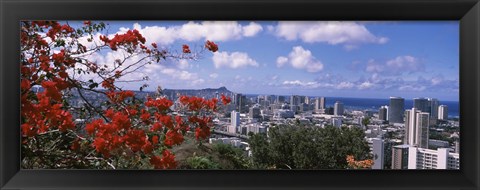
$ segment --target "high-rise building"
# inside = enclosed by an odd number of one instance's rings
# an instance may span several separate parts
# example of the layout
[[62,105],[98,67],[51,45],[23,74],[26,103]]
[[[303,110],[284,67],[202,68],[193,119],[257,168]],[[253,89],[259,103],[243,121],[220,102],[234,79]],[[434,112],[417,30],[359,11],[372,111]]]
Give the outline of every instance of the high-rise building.
[[315,100],[315,112],[320,113],[325,113],[325,97],[316,97]]
[[246,111],[246,100],[247,102],[246,96],[239,93],[237,93],[234,95],[234,99],[235,107],[236,111],[243,113],[247,112]]
[[433,126],[437,124],[438,117],[438,113],[439,101],[437,99],[433,98],[428,98],[429,104],[430,122],[430,126]]
[[436,150],[421,148],[414,147],[410,146],[408,156],[408,169],[460,169],[460,161],[458,153],[450,153],[448,148],[440,148]]
[[379,114],[378,112],[379,118],[380,120],[387,121],[388,119],[387,120],[388,114],[388,106],[381,106],[379,110]]
[[392,147],[392,162],[391,169],[408,169],[408,165],[409,159],[408,154],[409,156],[409,145],[398,145]]
[[448,106],[446,105],[440,105],[438,108],[438,119],[441,120],[447,120],[448,118]]
[[344,111],[344,106],[342,102],[338,101],[336,101],[334,105],[334,115],[343,115]]
[[429,113],[425,112],[420,112],[418,109],[414,108],[410,109],[412,110],[406,110],[405,113],[405,137],[404,144],[407,144],[412,146],[424,148],[428,148],[429,123]]
[[372,152],[374,161],[374,166],[373,164],[372,169],[384,169],[384,143],[383,139],[377,138],[373,138],[372,140],[373,148]]
[[231,112],[231,124],[228,130],[229,133],[235,133],[239,130],[237,130],[240,125],[240,113],[234,110],[234,111]]
[[255,106],[253,108],[252,106],[249,110],[249,117],[252,118],[260,118],[261,116],[261,112],[259,107]]
[[429,108],[430,108],[428,99],[424,98],[414,98],[413,101],[413,108],[415,108],[420,111],[423,112],[430,112]]
[[390,97],[390,103],[388,113],[388,120],[390,124],[397,123],[403,123],[404,105],[404,99],[400,97]]
[[276,101],[277,104],[281,104],[285,102],[285,96],[277,96]]
[[301,97],[297,95],[293,95],[291,96],[290,97],[290,103],[291,107],[293,105],[299,105],[301,102]]

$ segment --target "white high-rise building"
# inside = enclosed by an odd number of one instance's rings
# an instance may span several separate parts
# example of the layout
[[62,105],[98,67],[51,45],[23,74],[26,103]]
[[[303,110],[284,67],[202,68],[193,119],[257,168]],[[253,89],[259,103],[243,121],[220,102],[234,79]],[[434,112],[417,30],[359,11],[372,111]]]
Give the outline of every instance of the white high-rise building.
[[425,112],[420,112],[418,109],[414,108],[410,109],[412,110],[406,110],[405,113],[405,135],[404,144],[407,144],[412,146],[424,148],[428,148],[429,123],[429,113]]
[[320,113],[324,113],[325,107],[325,97],[317,97],[315,100],[315,112]]
[[440,105],[438,108],[438,119],[441,120],[447,120],[448,118],[448,106],[446,105]]
[[231,124],[229,128],[228,127],[228,132],[231,133],[235,133],[240,130],[237,130],[240,125],[240,113],[235,111],[235,110],[231,112]]
[[372,169],[384,169],[384,157],[385,159],[384,152],[384,142],[382,139],[378,138],[373,138],[372,140],[373,148],[372,152],[374,161],[374,166],[373,164]]
[[428,149],[413,147],[409,147],[408,158],[408,169],[460,169],[460,159],[458,153],[451,153],[448,148],[440,148],[436,150]]
[[343,115],[344,111],[344,104],[342,102],[338,101],[336,101],[334,105],[334,115]]

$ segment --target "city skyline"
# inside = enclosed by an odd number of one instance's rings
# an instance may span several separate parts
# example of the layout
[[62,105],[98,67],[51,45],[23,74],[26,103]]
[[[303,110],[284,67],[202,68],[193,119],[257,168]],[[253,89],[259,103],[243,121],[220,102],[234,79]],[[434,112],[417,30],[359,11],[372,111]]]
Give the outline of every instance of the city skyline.
[[[226,87],[232,91],[247,94],[266,94],[319,96],[334,97],[385,98],[392,96],[399,96],[408,99],[419,97],[435,97],[443,100],[458,101],[459,77],[459,43],[458,22],[285,22],[263,21],[232,21],[228,22],[200,21],[108,21],[108,31],[112,34],[119,33],[128,29],[137,29],[146,39],[148,44],[154,42],[161,46],[180,53],[182,44],[188,44],[193,52],[200,50],[205,40],[212,40],[219,45],[219,51],[214,53],[204,53],[199,60],[168,60],[159,64],[147,65],[138,75],[125,77],[136,79],[147,76],[151,79],[145,83],[150,85],[146,90],[154,91],[158,85],[170,89],[194,89]],[[107,64],[122,52],[97,52],[91,57],[100,64]],[[126,89],[137,90],[143,83],[134,82],[118,84]]]

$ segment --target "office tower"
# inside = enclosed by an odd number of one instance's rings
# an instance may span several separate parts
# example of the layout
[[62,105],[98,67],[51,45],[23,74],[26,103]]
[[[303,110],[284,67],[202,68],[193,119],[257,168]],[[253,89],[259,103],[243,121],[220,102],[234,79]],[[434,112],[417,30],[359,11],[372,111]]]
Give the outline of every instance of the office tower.
[[343,115],[344,111],[344,106],[342,102],[338,101],[336,101],[334,105],[334,115]]
[[334,114],[334,108],[332,107],[328,107],[326,108],[325,109],[325,114],[332,115]]
[[382,139],[378,138],[373,138],[375,139],[372,139],[373,148],[372,152],[374,161],[374,166],[373,164],[372,169],[384,169],[384,142]]
[[413,147],[409,147],[408,160],[408,169],[459,169],[460,165],[459,154],[457,153],[450,153],[448,148],[440,148],[436,150],[421,148]]
[[448,119],[448,106],[446,105],[440,105],[438,109],[438,119],[440,120],[444,120],[444,121]]
[[429,113],[425,112],[421,112],[415,108],[410,109],[412,110],[406,110],[405,113],[405,137],[404,144],[407,144],[412,146],[424,148],[428,148],[429,123]]
[[429,104],[428,99],[424,98],[414,98],[413,101],[413,108],[415,108],[420,111],[423,112],[430,112],[429,107],[430,107]]
[[234,111],[231,112],[231,123],[230,127],[228,131],[230,133],[236,133],[237,131],[237,129],[240,125],[240,113],[234,110]]
[[391,169],[408,169],[409,157],[409,145],[398,145],[392,147],[392,162]]
[[291,97],[290,95],[290,105],[298,105],[303,102],[300,100],[302,100],[301,96],[296,95],[292,95]]
[[390,103],[388,113],[388,119],[390,124],[397,123],[403,123],[404,105],[404,99],[400,97],[390,97]]
[[261,114],[260,116],[260,108],[256,106],[252,107],[249,109],[249,117],[252,118],[260,118]]
[[430,126],[433,126],[437,124],[438,117],[438,113],[439,101],[437,99],[433,98],[429,98],[428,101],[429,101],[429,105],[430,121]]
[[332,120],[332,126],[340,128],[342,124],[342,118],[338,117],[333,117]]
[[235,107],[236,111],[241,112],[241,113],[246,112],[246,96],[239,93],[237,93],[234,95]]
[[315,100],[315,112],[320,113],[325,113],[325,97],[316,97]]
[[307,98],[306,96],[299,96],[299,104],[305,103]]
[[285,102],[285,96],[277,96],[276,101],[277,104],[280,104]]
[[387,121],[388,111],[388,106],[381,106],[379,110],[379,114],[378,112],[379,118],[380,120]]
[[307,96],[305,96],[305,101],[301,103],[310,104],[310,98]]

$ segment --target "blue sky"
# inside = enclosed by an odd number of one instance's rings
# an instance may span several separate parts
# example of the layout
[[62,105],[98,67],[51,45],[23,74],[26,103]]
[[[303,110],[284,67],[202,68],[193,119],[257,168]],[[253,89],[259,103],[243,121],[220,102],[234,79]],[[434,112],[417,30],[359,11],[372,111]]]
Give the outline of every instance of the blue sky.
[[[193,51],[200,48],[206,39],[214,41],[220,46],[217,53],[204,52],[199,60],[168,60],[156,65],[149,66],[132,78],[148,75],[150,80],[145,82],[151,86],[147,90],[154,90],[158,84],[164,88],[183,89],[217,88],[223,86],[234,92],[256,94],[268,94],[351,97],[384,98],[391,96],[399,96],[407,98],[422,97],[433,97],[443,100],[451,100],[458,101],[459,77],[459,23],[455,21],[428,22],[315,22],[233,21],[229,22],[179,21],[147,21],[106,21],[109,25],[108,32],[112,34],[135,28],[146,37],[147,43],[156,42],[159,46],[181,52],[181,44],[188,44]],[[120,85],[127,89],[137,89],[144,83],[126,83]],[[100,53],[98,60],[109,61],[108,56],[116,56],[112,54]]]

